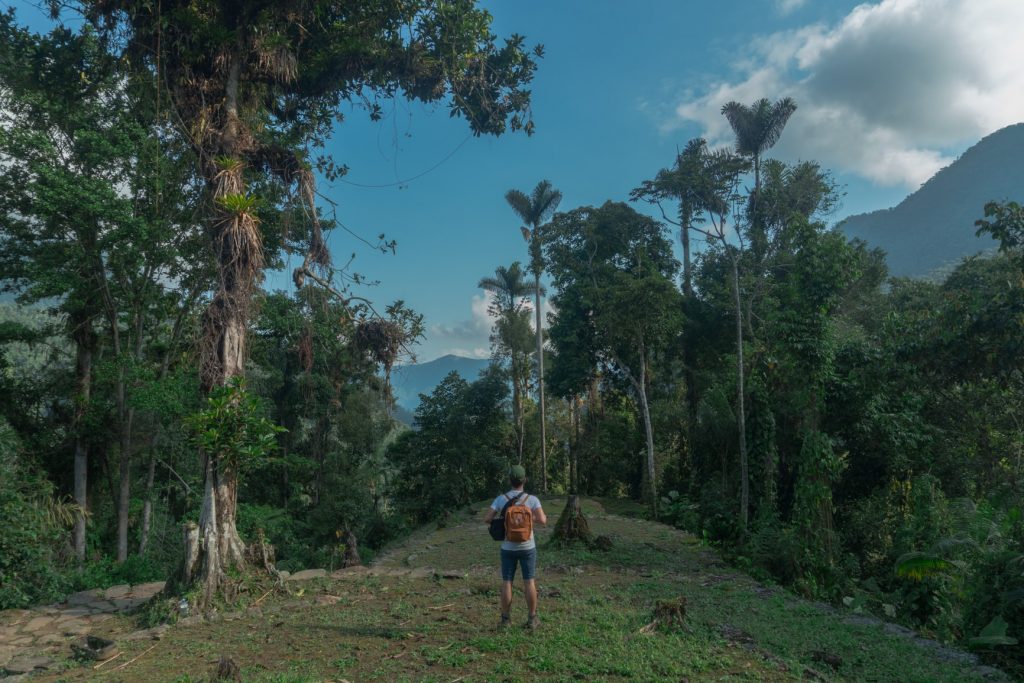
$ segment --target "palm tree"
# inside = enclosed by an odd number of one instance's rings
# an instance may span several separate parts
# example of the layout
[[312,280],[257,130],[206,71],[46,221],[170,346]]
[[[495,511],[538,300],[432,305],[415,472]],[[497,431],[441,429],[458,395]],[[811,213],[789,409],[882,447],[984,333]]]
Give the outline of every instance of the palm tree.
[[493,340],[509,354],[513,389],[513,415],[516,431],[518,463],[522,464],[525,431],[523,423],[523,396],[525,392],[526,375],[522,357],[528,353],[528,342],[522,344],[519,329],[528,330],[528,312],[523,310],[523,304],[537,287],[534,281],[526,279],[525,272],[517,260],[510,267],[498,266],[494,276],[481,278],[477,286],[494,294],[495,298],[491,305],[491,311],[498,319]]
[[552,217],[562,198],[561,192],[555,189],[549,181],[543,179],[535,187],[529,196],[518,190],[509,190],[504,197],[513,210],[526,225],[521,228],[524,238],[529,243],[530,257],[530,267],[535,279],[534,284],[539,396],[542,479],[542,491],[547,492],[546,432],[545,427],[546,418],[544,390],[543,335],[541,316],[541,297],[540,280],[543,272],[542,243],[541,227]]
[[775,145],[788,121],[797,108],[795,101],[788,97],[772,103],[766,98],[759,99],[750,106],[734,101],[725,104],[722,109],[722,113],[727,119],[736,137],[736,151],[740,154],[751,158],[754,164],[755,184],[755,201],[760,191],[760,162],[762,154]]
[[[748,106],[732,101],[723,106],[722,111],[736,135],[736,153],[752,159],[755,177],[755,189],[750,200],[751,231],[755,250],[763,235],[763,223],[759,216],[757,203],[760,195],[761,183],[760,166],[761,156],[778,141],[787,122],[798,106],[791,98],[785,98],[772,103],[765,97]],[[748,458],[746,441],[744,368],[741,293],[740,295],[738,254],[732,249],[733,282],[736,312],[737,362],[737,410],[741,473],[741,504],[740,519],[743,529],[747,526],[749,510],[749,489]],[[724,246],[725,240],[723,231],[721,238]]]

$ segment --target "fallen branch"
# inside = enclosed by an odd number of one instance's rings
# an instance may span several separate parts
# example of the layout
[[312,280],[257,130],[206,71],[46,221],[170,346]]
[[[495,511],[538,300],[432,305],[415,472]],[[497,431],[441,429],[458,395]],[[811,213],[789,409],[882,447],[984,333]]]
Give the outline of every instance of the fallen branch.
[[113,669],[115,671],[120,670],[125,668],[136,661],[149,652],[158,645],[155,644],[146,650],[130,660]]
[[97,670],[104,666],[108,663],[113,661],[118,658],[124,653],[122,651],[107,659],[92,667],[95,670]]
[[271,593],[276,589],[272,588],[265,593],[253,603],[253,607],[258,605]]

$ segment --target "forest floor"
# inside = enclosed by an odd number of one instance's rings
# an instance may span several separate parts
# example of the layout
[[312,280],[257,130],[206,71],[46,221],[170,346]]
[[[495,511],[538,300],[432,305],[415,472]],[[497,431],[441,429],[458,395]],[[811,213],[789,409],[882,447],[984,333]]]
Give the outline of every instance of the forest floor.
[[[436,681],[443,682],[552,680],[727,681],[1008,681],[999,671],[980,665],[975,656],[940,646],[898,626],[802,600],[733,570],[688,534],[638,518],[638,508],[628,502],[587,499],[583,507],[593,532],[612,538],[612,550],[545,547],[551,528],[538,530],[541,629],[524,631],[525,607],[517,589],[512,628],[497,633],[498,548],[485,532],[479,505],[455,513],[444,526],[429,526],[381,554],[372,567],[330,572],[315,570],[292,575],[282,588],[250,595],[250,607],[223,611],[212,620],[188,619],[169,627],[140,631],[139,618],[123,611],[153,587],[113,591],[134,596],[108,599],[102,592],[79,594],[75,604],[0,613],[0,680],[35,657],[47,666],[15,681],[210,681],[222,655],[240,665],[242,681],[304,683],[315,681]],[[87,632],[117,640],[121,655],[103,664],[72,659],[70,639]],[[685,627],[643,633],[657,601],[685,598]],[[565,499],[543,498],[552,525]],[[63,623],[87,624],[70,630]]]

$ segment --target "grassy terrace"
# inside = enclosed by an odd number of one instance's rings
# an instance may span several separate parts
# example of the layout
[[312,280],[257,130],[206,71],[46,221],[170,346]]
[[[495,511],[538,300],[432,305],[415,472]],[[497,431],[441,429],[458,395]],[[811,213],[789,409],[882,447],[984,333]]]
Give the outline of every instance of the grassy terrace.
[[[425,529],[379,557],[375,575],[356,571],[342,578],[288,583],[290,593],[271,593],[258,606],[227,614],[214,622],[171,628],[161,641],[125,642],[120,659],[99,669],[68,661],[68,668],[40,680],[208,681],[221,654],[232,657],[241,667],[244,680],[298,683],[310,681],[508,681],[531,680],[748,681],[771,680],[904,681],[958,681],[985,680],[968,660],[957,661],[869,623],[857,624],[734,572],[685,533],[628,516],[638,510],[629,504],[588,500],[583,507],[595,533],[609,535],[616,546],[610,552],[542,547],[539,565],[542,629],[531,634],[518,627],[526,617],[520,596],[513,611],[514,629],[497,634],[497,545],[486,535],[477,509],[460,511],[445,527]],[[686,629],[642,634],[656,600],[681,597],[687,601]],[[439,578],[408,570],[427,567],[464,573],[464,578]],[[552,523],[564,500],[545,500]],[[129,628],[127,616],[110,623],[110,631]],[[112,670],[141,653],[146,653],[123,669]],[[538,533],[543,544],[549,529]]]

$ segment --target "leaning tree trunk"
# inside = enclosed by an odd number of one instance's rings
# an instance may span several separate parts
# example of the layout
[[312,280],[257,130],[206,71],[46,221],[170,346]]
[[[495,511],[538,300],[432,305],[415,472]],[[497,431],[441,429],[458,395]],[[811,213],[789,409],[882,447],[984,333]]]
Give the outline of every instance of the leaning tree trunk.
[[[538,370],[539,404],[542,478],[542,491],[546,493],[548,489],[546,447],[546,421],[544,375],[543,341],[540,286],[540,271],[535,269],[535,308],[536,326]],[[533,232],[536,236],[536,226]]]
[[[253,295],[264,264],[263,249],[257,219],[245,201],[247,190],[243,175],[247,134],[243,132],[238,115],[238,92],[241,54],[234,54],[226,82],[217,153],[208,157],[207,180],[213,190],[213,243],[218,271],[218,290],[203,316],[201,344],[200,377],[205,390],[224,385],[234,378],[244,376],[247,326]],[[178,580],[181,586],[200,585],[200,600],[208,606],[226,580],[228,570],[246,567],[245,546],[236,529],[238,473],[215,454],[203,453],[204,484],[203,501],[198,525],[187,529],[184,561]]]
[[732,259],[733,273],[733,285],[736,309],[737,369],[737,416],[740,457],[741,492],[741,503],[740,518],[741,528],[746,529],[748,523],[749,509],[749,488],[748,459],[746,439],[745,412],[744,363],[742,319],[742,309],[741,305],[737,259],[734,254]]

